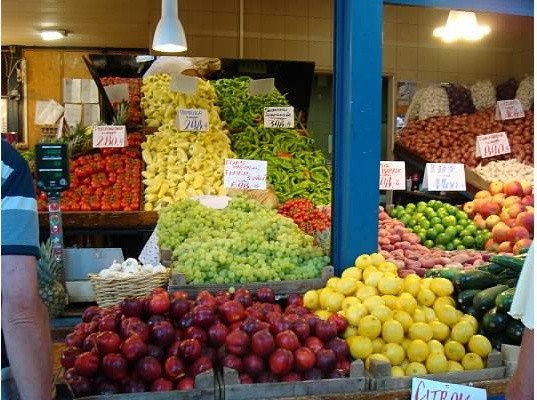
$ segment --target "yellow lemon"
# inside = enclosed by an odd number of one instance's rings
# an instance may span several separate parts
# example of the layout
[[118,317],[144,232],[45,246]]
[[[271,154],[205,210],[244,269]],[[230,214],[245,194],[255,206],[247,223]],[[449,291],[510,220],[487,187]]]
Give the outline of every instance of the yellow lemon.
[[448,338],[450,334],[450,330],[449,326],[437,320],[433,320],[435,321],[430,321],[429,324],[431,327],[433,331],[433,338],[439,341],[443,341],[447,339]]
[[459,321],[452,327],[451,332],[451,338],[456,341],[462,344],[467,344],[470,339],[474,333],[474,328],[470,321]]
[[393,312],[390,308],[383,304],[381,304],[374,308],[373,308],[370,314],[376,316],[382,323],[393,318]]
[[425,322],[414,322],[411,326],[409,330],[408,335],[410,339],[420,339],[427,342],[433,338],[433,330],[429,323]]
[[371,275],[371,274],[378,273],[380,272],[377,267],[371,265],[362,270],[362,281],[364,281],[365,283],[365,279]]
[[378,265],[378,269],[383,272],[387,272],[396,275],[398,274],[398,270],[397,265],[392,262],[389,261],[385,261]]
[[337,277],[332,277],[328,279],[325,286],[326,288],[330,288],[334,290],[337,290],[337,287],[339,282],[341,278]]
[[399,365],[402,363],[406,356],[405,350],[399,344],[393,343],[388,343],[383,346],[382,350],[382,354],[384,354],[390,361],[391,365]]
[[462,365],[465,370],[471,370],[482,369],[484,368],[484,364],[482,359],[478,354],[472,353],[466,353],[463,358],[461,362]]
[[410,362],[406,368],[405,371],[405,375],[408,376],[425,375],[427,374],[427,370],[424,364],[419,362]]
[[346,278],[350,278],[359,281],[362,279],[362,270],[356,267],[349,267],[342,272],[341,277],[342,279]]
[[367,337],[361,336],[351,336],[346,339],[349,349],[351,355],[354,359],[358,359],[365,360],[373,352],[373,348],[371,339]]
[[417,307],[417,302],[415,298],[409,293],[403,292],[398,297],[398,301],[399,309],[400,309],[407,312],[407,313],[411,315],[413,314]]
[[430,288],[430,284],[431,284],[433,278],[429,277],[427,278],[425,278],[421,279],[420,284],[421,288],[428,289]]
[[451,327],[453,327],[459,320],[462,315],[459,310],[456,309],[452,306],[446,304],[438,307],[436,313],[438,320],[442,322]]
[[422,287],[419,291],[417,296],[417,300],[420,305],[431,306],[433,305],[436,298],[435,294],[434,293],[431,289],[425,288]]
[[402,291],[403,285],[403,280],[397,276],[383,276],[378,282],[378,289],[381,294],[390,295],[398,295]]
[[341,305],[342,310],[346,311],[351,305],[357,304],[361,304],[361,302],[357,297],[353,296],[347,296],[343,301]]
[[336,288],[337,291],[345,296],[350,296],[348,295],[354,294],[357,289],[358,285],[357,284],[357,280],[352,278],[346,277],[342,277],[338,282]]
[[414,321],[413,320],[411,316],[408,312],[401,310],[396,310],[393,315],[393,319],[401,323],[403,329],[406,333]]
[[450,296],[454,291],[454,287],[452,282],[448,279],[440,277],[436,277],[432,279],[430,284],[430,288],[436,296]]
[[358,329],[357,327],[352,325],[348,325],[342,334],[342,337],[346,339],[351,336],[357,336],[358,334]]
[[402,343],[404,336],[404,330],[402,325],[398,320],[390,319],[383,322],[382,327],[382,337],[386,343]]
[[372,265],[378,266],[385,262],[385,257],[381,254],[377,252],[370,254],[370,261]]
[[398,365],[395,365],[391,367],[391,376],[394,377],[404,377],[405,375],[405,371],[402,367]]
[[476,334],[478,330],[479,326],[479,324],[476,318],[472,315],[468,314],[464,314],[460,319],[459,322],[462,321],[467,321],[471,323],[473,327],[473,333]]
[[380,320],[376,317],[371,315],[367,315],[360,320],[358,325],[358,329],[359,335],[368,337],[371,339],[375,339],[380,335],[381,329],[381,324]]
[[345,313],[345,317],[350,325],[358,326],[361,319],[367,315],[368,315],[368,310],[364,304],[359,303],[357,304],[353,304],[346,309]]
[[380,337],[378,337],[372,340],[373,352],[374,353],[380,353],[382,350],[385,344],[384,340]]
[[417,308],[414,312],[412,316],[414,322],[427,322],[427,319],[425,313],[421,308]]
[[454,372],[463,371],[464,369],[462,365],[458,362],[453,360],[448,360],[448,367],[447,372]]
[[429,348],[426,342],[420,339],[416,339],[411,341],[406,350],[407,355],[408,359],[412,362],[422,362],[426,360],[429,353]]
[[444,353],[444,349],[443,345],[439,340],[433,339],[426,343],[428,344],[429,350],[430,353],[437,352]]
[[327,296],[325,307],[328,311],[335,312],[341,310],[341,305],[345,297],[344,295],[338,292],[334,292]]
[[474,353],[484,358],[488,356],[488,354],[492,351],[492,347],[491,343],[488,338],[482,335],[474,335],[469,338],[468,344],[468,348],[472,354]]
[[442,373],[447,371],[448,367],[448,361],[446,357],[443,352],[433,352],[428,355],[426,362],[426,367],[429,373]]
[[449,360],[458,361],[462,360],[466,352],[464,346],[460,343],[457,342],[453,340],[448,340],[444,345],[444,352],[446,356]]
[[384,304],[390,308],[390,309],[395,310],[399,307],[397,306],[398,302],[398,297],[394,295],[382,295],[381,297],[384,302]]
[[403,292],[407,293],[414,297],[416,297],[420,289],[421,285],[421,279],[418,275],[414,274],[409,274],[404,278],[403,283]]
[[367,268],[365,267],[372,265],[371,258],[368,254],[362,254],[355,259],[355,266],[359,268]]
[[326,321],[333,313],[327,310],[319,309],[314,312],[314,314],[318,316],[321,320]]
[[327,309],[327,304],[329,296],[333,293],[336,293],[335,290],[329,287],[322,288],[319,294],[319,302],[320,308],[325,309]]
[[406,369],[408,366],[410,362],[408,359],[409,358],[405,358],[401,364],[400,367],[404,369],[402,370],[406,370]]
[[436,315],[434,310],[431,307],[423,306],[421,307],[425,315],[426,321],[429,322],[433,321],[436,319]]
[[456,306],[455,300],[450,296],[441,296],[436,298],[433,305],[433,310],[434,308],[435,312],[437,307],[445,304],[450,305],[454,307]]
[[402,340],[401,345],[404,349],[406,352],[407,350],[409,345],[412,341],[412,340],[406,337]]
[[368,369],[369,370],[371,366],[371,362],[372,360],[376,360],[388,363],[390,363],[390,361],[384,354],[380,353],[374,353],[372,354],[366,358],[365,363],[364,362],[366,369]]
[[380,296],[376,295],[363,299],[363,303],[367,308],[370,314],[375,308],[376,308],[380,306],[380,305],[384,305],[384,302]]
[[366,271],[364,271],[364,280],[363,280],[366,286],[368,286],[377,288],[379,283],[379,282],[383,277],[384,276],[382,272],[375,269],[375,271],[373,271],[366,276]]
[[363,303],[365,299],[366,299],[373,296],[378,295],[378,290],[374,287],[367,286],[363,286],[358,288],[355,294],[356,297]]
[[309,290],[304,294],[303,299],[303,303],[305,307],[311,311],[316,310],[319,308],[319,296],[316,290]]

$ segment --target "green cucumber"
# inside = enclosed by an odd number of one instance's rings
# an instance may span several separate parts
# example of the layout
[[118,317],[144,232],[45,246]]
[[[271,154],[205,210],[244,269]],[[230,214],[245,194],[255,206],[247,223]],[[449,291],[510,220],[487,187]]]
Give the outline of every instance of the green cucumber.
[[496,256],[491,257],[491,262],[502,265],[511,269],[519,273],[522,269],[525,260],[525,256],[519,257],[521,256],[494,255]]
[[457,290],[460,291],[470,289],[481,289],[481,290],[497,285],[497,280],[496,276],[488,272],[475,269],[469,269],[467,270],[460,270],[455,276],[453,282]]
[[461,270],[459,269],[447,267],[448,268],[441,268],[438,274],[438,278],[439,277],[445,278],[453,282],[455,277]]
[[512,287],[503,291],[496,296],[495,303],[496,307],[498,311],[507,313],[510,310],[516,288]]
[[460,292],[457,295],[456,301],[459,306],[462,307],[468,306],[473,304],[473,300],[474,296],[480,292],[482,291],[479,289],[468,289]]
[[498,274],[507,268],[507,267],[504,266],[499,264],[493,263],[488,263],[478,267],[479,270],[491,273],[495,275]]
[[432,277],[430,278],[438,277],[440,273],[441,269],[439,268],[431,268],[426,271],[424,275],[424,278],[427,278]]
[[508,323],[511,317],[505,313],[499,312],[497,311],[496,306],[488,311],[483,315],[482,322],[484,330],[489,333],[493,334],[502,332],[506,330]]
[[480,312],[484,312],[490,309],[495,306],[495,302],[496,296],[507,289],[508,289],[508,285],[497,285],[492,287],[485,289],[476,294],[473,298],[472,302],[474,307]]

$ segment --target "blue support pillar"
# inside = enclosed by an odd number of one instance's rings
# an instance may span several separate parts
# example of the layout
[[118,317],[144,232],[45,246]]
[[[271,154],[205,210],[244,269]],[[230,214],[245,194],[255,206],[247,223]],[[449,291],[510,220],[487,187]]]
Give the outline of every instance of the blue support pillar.
[[334,177],[332,207],[332,262],[338,275],[347,267],[352,266],[357,255],[377,251],[378,242],[379,169],[381,134],[382,41],[382,16],[383,4],[382,0],[335,0],[334,88],[333,171]]

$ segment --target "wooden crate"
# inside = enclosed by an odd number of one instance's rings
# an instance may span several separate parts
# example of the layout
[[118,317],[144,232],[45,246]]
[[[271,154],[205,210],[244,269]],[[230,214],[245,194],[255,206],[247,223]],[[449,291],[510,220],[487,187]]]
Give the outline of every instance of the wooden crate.
[[351,377],[345,378],[325,379],[313,381],[286,382],[268,383],[240,384],[237,370],[224,367],[222,373],[219,377],[222,392],[220,398],[234,400],[250,400],[255,398],[256,400],[294,398],[301,396],[312,397],[316,395],[323,395],[351,393],[355,393],[367,391],[369,387],[368,379],[365,375],[364,370],[364,363],[360,360],[356,360],[351,365]]
[[[468,370],[457,372],[452,372],[422,375],[421,378],[442,382],[455,383],[465,383],[503,379],[506,375],[506,369],[502,361],[502,356],[500,352],[493,350],[488,356],[486,364],[486,368],[479,370]],[[370,390],[387,390],[410,389],[412,384],[412,377],[391,377],[391,364],[377,360],[371,360],[371,371]]]
[[486,180],[479,175],[471,168],[465,166],[465,176],[466,182],[469,186],[468,191],[475,195],[476,192],[480,190],[488,190],[489,186],[490,186],[490,182]]
[[[334,276],[334,267],[328,266],[323,269],[319,278],[293,281],[278,281],[260,282],[242,283],[220,284],[187,284],[184,275],[180,273],[172,273],[168,288],[169,293],[179,290],[187,292],[191,297],[195,297],[200,290],[207,290],[214,294],[215,293],[222,290],[227,290],[231,287],[237,288],[244,287],[251,291],[255,291],[259,288],[265,287],[269,287],[273,289],[277,297],[285,296],[291,293],[295,293],[302,294],[311,289],[316,289],[324,287],[328,279]],[[166,263],[161,263],[166,266]]]

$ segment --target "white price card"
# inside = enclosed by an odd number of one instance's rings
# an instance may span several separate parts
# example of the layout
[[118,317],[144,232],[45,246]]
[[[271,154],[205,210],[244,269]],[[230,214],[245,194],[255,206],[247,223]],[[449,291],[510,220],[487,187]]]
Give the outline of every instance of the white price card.
[[441,382],[414,377],[412,380],[412,387],[410,399],[415,400],[486,400],[487,397],[486,389],[451,383]]
[[406,188],[405,161],[380,161],[380,165],[379,190],[405,190]]
[[486,158],[504,154],[508,154],[511,153],[511,150],[506,132],[498,132],[490,134],[482,135],[476,137],[476,157]]
[[209,130],[209,120],[208,111],[204,109],[196,109],[179,109],[177,113],[177,117],[176,124],[179,130],[183,131],[200,132],[205,132]]
[[225,159],[224,178],[224,188],[245,189],[255,189],[266,190],[267,161],[259,160],[233,159]]
[[120,84],[110,85],[103,87],[109,100],[111,104],[120,103],[124,101],[129,102],[129,87],[127,83],[122,83]]
[[294,107],[291,106],[287,107],[264,107],[264,128],[294,128],[295,124],[294,117]]
[[170,91],[175,92],[180,92],[185,94],[194,95],[197,93],[198,83],[198,78],[191,76],[179,74],[174,74],[171,78],[170,87]]
[[272,93],[275,88],[275,78],[267,78],[265,79],[250,80],[248,88],[248,94],[252,96],[259,95],[267,95]]
[[426,163],[423,181],[423,188],[428,189],[428,191],[466,191],[466,184],[464,164],[444,163]]
[[514,99],[510,100],[505,100],[497,101],[496,105],[495,118],[497,120],[508,120],[512,119],[523,118],[525,115],[522,105],[519,99]]
[[160,262],[160,250],[158,244],[158,238],[156,233],[156,229],[155,229],[144,246],[138,258],[138,259],[143,265],[150,264],[154,266],[158,265]]
[[100,126],[94,126],[93,131],[93,148],[114,147],[126,147],[127,137],[126,127],[123,125],[119,126],[113,125],[104,125]]

